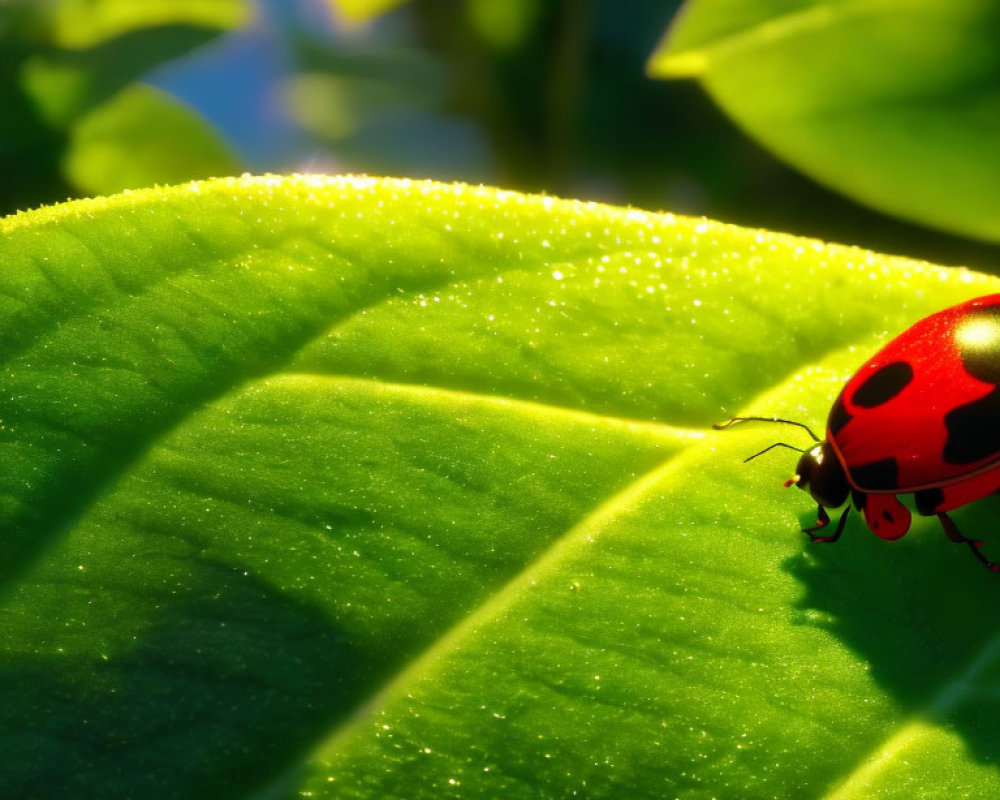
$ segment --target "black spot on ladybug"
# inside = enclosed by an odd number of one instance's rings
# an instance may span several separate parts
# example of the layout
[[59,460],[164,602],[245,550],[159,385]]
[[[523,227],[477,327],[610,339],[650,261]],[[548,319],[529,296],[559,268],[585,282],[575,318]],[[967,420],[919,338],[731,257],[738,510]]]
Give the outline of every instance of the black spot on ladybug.
[[970,375],[984,382],[1000,385],[1000,306],[993,306],[967,315],[955,328],[955,342],[964,367]]
[[843,395],[840,394],[831,409],[828,419],[827,426],[831,436],[835,436],[851,421],[852,417],[847,411],[843,401]]
[[882,405],[895,397],[913,380],[914,374],[912,366],[906,362],[896,361],[882,367],[868,377],[854,392],[850,400],[854,405],[864,408],[872,408]]
[[894,520],[894,518],[890,512],[884,509],[881,514],[882,518],[888,522],[892,523]]
[[852,468],[850,474],[856,484],[866,490],[871,491],[886,491],[898,488],[898,465],[895,458],[889,458]]
[[954,464],[966,464],[1000,454],[1000,387],[981,398],[957,407],[945,415],[944,420],[948,436],[943,452],[944,461]]
[[945,499],[944,492],[939,488],[931,488],[918,491],[914,493],[914,499],[918,513],[925,516],[930,516],[936,514],[938,509]]

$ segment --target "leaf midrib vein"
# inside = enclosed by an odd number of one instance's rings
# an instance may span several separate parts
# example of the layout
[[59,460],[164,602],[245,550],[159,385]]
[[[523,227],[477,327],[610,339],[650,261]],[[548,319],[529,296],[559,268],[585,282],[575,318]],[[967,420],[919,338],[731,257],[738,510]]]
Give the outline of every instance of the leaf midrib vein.
[[703,438],[707,432],[697,428],[668,425],[660,422],[593,412],[505,395],[472,391],[453,388],[383,380],[376,378],[346,374],[336,374],[305,372],[281,372],[265,378],[262,383],[274,385],[285,382],[318,382],[322,383],[372,385],[393,394],[407,394],[419,398],[460,401],[464,404],[486,406],[542,416],[550,416],[587,424],[614,427],[622,427],[663,437],[689,438],[693,441]]
[[275,800],[291,778],[323,753],[332,751],[370,719],[373,710],[383,707],[399,690],[414,681],[429,668],[440,664],[440,657],[452,651],[457,643],[497,617],[501,611],[516,603],[523,595],[523,590],[531,586],[534,578],[562,560],[572,547],[591,545],[595,537],[588,533],[600,528],[604,523],[642,499],[671,472],[681,468],[677,463],[681,455],[690,451],[686,450],[670,457],[634,480],[602,503],[584,514],[582,518],[481,604],[432,641],[425,649],[406,664],[379,689],[374,690],[352,715],[335,723],[330,734],[288,767],[261,792],[252,792],[246,800]]

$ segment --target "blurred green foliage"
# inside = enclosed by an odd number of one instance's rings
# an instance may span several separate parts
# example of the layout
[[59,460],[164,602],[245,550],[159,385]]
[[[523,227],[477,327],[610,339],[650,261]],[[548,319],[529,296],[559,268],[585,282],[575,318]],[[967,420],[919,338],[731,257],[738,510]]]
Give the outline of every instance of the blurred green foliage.
[[[780,0],[690,2],[638,0],[625,6],[608,0],[237,0],[134,3],[123,0],[24,0],[0,8],[0,97],[7,111],[0,120],[0,211],[7,212],[76,196],[249,170],[351,172],[465,181],[707,216],[743,225],[782,230],[938,261],[989,268],[1000,261],[1000,247],[959,234],[989,238],[993,185],[997,83],[989,45],[995,14],[983,0],[880,0],[863,8],[918,65],[916,71],[840,13],[851,4]],[[210,101],[198,104],[201,115],[177,96],[134,86],[163,65],[182,63],[222,33],[238,37],[265,30],[285,70],[276,86],[260,86],[261,95],[274,93],[272,113],[287,116],[302,135],[262,159],[249,157],[238,137],[256,129],[253,119],[230,124],[224,141]],[[885,83],[894,74],[941,124],[903,113],[893,95],[858,92],[866,80]],[[213,74],[210,68],[198,80],[214,89],[220,107],[243,76]],[[796,127],[772,109],[795,102],[809,113]],[[701,82],[656,80],[647,73],[647,62],[653,75],[696,76]],[[978,82],[943,81],[935,70],[978,78]],[[971,58],[978,71],[964,71],[951,52]],[[935,15],[962,22],[952,26],[922,24]],[[784,27],[809,33],[808,40],[778,35]],[[952,232],[933,231],[911,220],[923,220]]]
[[[183,108],[175,99],[147,94],[140,110],[133,101],[134,113],[121,114],[122,103],[131,102],[119,94],[157,64],[184,55],[226,30],[246,23],[250,8],[241,0],[189,0],[135,3],[124,0],[51,0],[47,3],[18,0],[0,7],[0,127],[0,214],[89,193],[108,193],[136,185],[230,173],[237,164],[204,120]],[[172,142],[173,163],[187,162],[182,170],[150,162],[140,169],[142,147],[137,148],[136,132],[156,138],[163,134],[158,124],[168,117],[186,133]],[[105,153],[98,164],[87,164],[97,149]],[[131,179],[121,183],[124,170]],[[101,161],[108,169],[94,169]]]
[[1000,242],[1000,35],[1000,4],[983,0],[880,0],[860,4],[851,0],[759,0],[734,6],[731,0],[692,0],[650,61],[651,72],[666,77],[696,77],[729,116],[776,154],[822,183],[877,209],[927,225],[991,242]]

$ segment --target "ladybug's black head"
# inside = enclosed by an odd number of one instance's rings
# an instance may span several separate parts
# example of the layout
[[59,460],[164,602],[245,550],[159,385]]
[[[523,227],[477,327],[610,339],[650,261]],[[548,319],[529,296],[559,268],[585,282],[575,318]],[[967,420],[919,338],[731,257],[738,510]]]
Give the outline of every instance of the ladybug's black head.
[[785,483],[787,487],[793,484],[808,492],[819,505],[828,508],[836,508],[841,506],[847,501],[850,490],[844,470],[831,445],[826,441],[821,441],[804,452],[798,462],[795,475]]
[[850,494],[850,489],[844,469],[828,441],[822,440],[807,426],[799,422],[779,418],[753,417],[735,417],[724,423],[712,426],[717,430],[723,430],[733,425],[748,422],[769,422],[791,425],[804,429],[816,443],[806,451],[780,441],[743,460],[749,461],[777,447],[789,448],[802,453],[797,466],[795,475],[785,482],[785,486],[797,485],[801,489],[808,491],[814,500],[822,507],[835,508],[842,506],[847,500]]

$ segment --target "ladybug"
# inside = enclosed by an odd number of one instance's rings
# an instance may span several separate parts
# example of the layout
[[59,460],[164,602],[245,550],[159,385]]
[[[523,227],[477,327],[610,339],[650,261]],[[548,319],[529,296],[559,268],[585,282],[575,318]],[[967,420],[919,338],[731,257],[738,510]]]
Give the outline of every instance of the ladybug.
[[[840,537],[852,506],[862,512],[870,531],[885,540],[902,538],[910,528],[911,514],[897,496],[912,493],[918,514],[937,517],[950,541],[967,545],[978,560],[991,570],[1000,572],[1000,564],[989,561],[980,549],[984,543],[963,536],[947,513],[1000,490],[1000,293],[967,301],[924,318],[899,335],[868,360],[844,386],[829,412],[825,439],[821,440],[804,424],[790,420],[761,417],[737,417],[713,427],[720,430],[737,423],[764,421],[800,426],[816,443],[806,450],[779,441],[745,460],[750,460],[778,446],[802,452],[793,477],[784,483],[808,491],[818,505],[816,525],[802,530],[815,542],[834,542]],[[850,497],[851,503],[843,512],[832,535],[820,533],[831,523],[827,510],[842,507]]]

